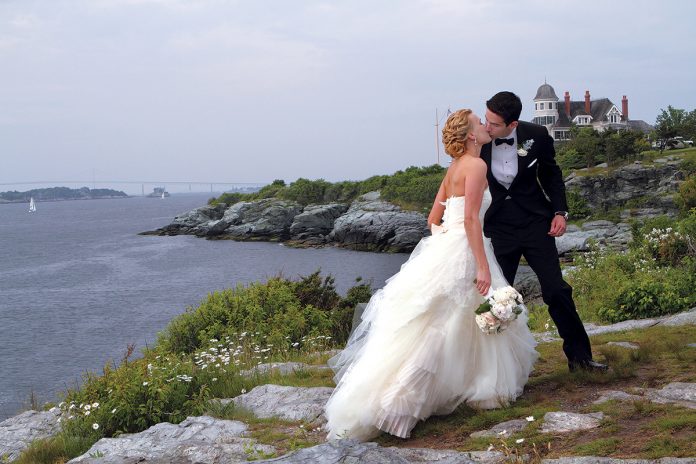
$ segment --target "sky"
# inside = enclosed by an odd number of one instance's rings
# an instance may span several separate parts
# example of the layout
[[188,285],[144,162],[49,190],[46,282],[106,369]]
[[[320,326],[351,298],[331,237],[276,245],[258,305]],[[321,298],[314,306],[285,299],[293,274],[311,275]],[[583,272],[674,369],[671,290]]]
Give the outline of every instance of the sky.
[[10,183],[78,180],[265,183],[278,179],[358,180],[407,168],[447,162],[437,145],[436,114],[441,125],[447,109],[471,108],[483,118],[486,100],[499,90],[512,90],[521,97],[524,107],[521,120],[530,120],[536,88],[547,81],[561,99],[567,90],[573,100],[582,100],[587,89],[593,98],[609,98],[620,108],[623,94],[629,98],[629,117],[653,124],[661,109],[670,105],[692,111],[696,106],[696,2],[627,0],[542,1],[536,0],[385,0],[325,1],[298,0],[0,0],[0,191],[15,189]]

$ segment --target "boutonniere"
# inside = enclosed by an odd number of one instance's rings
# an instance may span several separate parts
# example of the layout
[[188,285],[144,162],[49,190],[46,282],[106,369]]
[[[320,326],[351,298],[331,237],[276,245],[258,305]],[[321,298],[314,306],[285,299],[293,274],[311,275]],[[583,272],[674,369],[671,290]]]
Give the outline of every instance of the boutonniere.
[[529,151],[534,143],[534,139],[530,139],[521,144],[518,144],[517,154],[521,157],[527,156]]

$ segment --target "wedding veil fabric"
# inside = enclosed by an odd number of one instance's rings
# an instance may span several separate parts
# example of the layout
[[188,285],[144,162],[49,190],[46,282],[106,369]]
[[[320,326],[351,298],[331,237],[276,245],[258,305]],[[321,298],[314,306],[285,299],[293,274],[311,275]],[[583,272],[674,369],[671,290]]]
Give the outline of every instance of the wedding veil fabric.
[[[344,350],[328,362],[335,371],[336,388],[326,406],[328,438],[350,438],[367,441],[384,431],[406,439],[418,421],[433,415],[449,414],[462,402],[481,409],[500,407],[516,399],[522,392],[537,357],[536,343],[527,326],[526,311],[502,333],[486,335],[477,327],[474,311],[484,301],[473,284],[476,274],[476,263],[464,229],[464,197],[451,197],[446,201],[443,225],[419,243],[405,264],[370,300],[360,322],[351,335]],[[495,259],[489,239],[483,238],[491,272],[493,289],[508,285]],[[481,222],[491,200],[490,193],[486,189],[480,213]]]

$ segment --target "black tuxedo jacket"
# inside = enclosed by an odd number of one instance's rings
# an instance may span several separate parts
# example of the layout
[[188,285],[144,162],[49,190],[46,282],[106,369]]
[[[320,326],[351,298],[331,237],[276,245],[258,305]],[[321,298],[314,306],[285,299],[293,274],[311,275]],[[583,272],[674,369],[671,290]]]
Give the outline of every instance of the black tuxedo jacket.
[[[489,232],[498,225],[496,221],[499,212],[504,201],[513,201],[520,210],[529,215],[541,216],[550,219],[556,211],[568,211],[564,184],[561,171],[555,161],[555,152],[553,141],[545,127],[520,120],[517,127],[517,143],[519,148],[526,143],[531,145],[526,156],[518,156],[518,172],[508,190],[492,176],[491,161],[492,142],[482,146],[481,157],[488,165],[487,176],[492,202],[485,215],[484,222],[484,231],[488,237]],[[506,200],[509,195],[510,199]]]

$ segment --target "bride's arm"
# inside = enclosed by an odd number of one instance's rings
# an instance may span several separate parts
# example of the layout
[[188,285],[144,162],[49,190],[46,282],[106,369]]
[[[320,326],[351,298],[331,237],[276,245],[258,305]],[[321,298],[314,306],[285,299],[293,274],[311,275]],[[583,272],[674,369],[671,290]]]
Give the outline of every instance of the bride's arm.
[[446,175],[441,184],[439,190],[435,198],[433,205],[429,214],[427,223],[429,230],[433,224],[439,225],[442,219],[444,212],[445,206],[441,203],[446,201],[445,183]]
[[484,161],[480,159],[472,159],[467,168],[467,172],[465,184],[465,210],[464,223],[467,236],[469,243],[477,263],[477,269],[476,286],[478,291],[483,295],[487,293],[490,287],[491,279],[490,271],[487,258],[484,251],[482,227],[479,216],[484,191],[486,184],[486,171],[487,167]]

